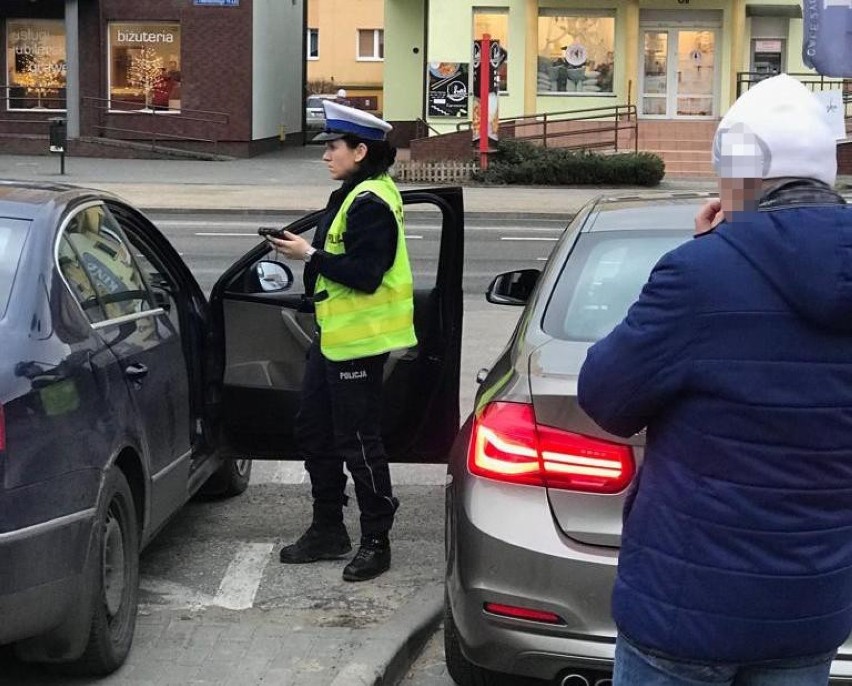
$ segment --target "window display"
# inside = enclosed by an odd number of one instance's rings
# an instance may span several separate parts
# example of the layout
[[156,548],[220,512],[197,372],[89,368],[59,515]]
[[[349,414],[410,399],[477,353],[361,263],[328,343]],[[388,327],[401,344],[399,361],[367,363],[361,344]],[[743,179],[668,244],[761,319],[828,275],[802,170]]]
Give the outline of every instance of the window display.
[[60,20],[34,19],[8,19],[7,24],[7,35],[8,109],[65,109],[66,67],[66,39],[64,22]]
[[537,81],[539,93],[612,93],[615,45],[615,16],[566,16],[563,10],[540,10],[538,26],[538,52]]
[[109,23],[109,79],[110,109],[122,111],[179,111],[181,106],[180,23]]

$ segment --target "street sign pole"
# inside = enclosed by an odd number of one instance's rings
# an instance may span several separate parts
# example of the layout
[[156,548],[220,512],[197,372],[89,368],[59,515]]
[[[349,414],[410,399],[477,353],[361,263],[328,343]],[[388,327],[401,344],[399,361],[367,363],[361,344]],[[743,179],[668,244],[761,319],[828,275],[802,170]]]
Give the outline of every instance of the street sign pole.
[[480,73],[480,113],[479,126],[480,136],[479,140],[480,168],[484,171],[488,166],[489,133],[488,129],[490,118],[489,110],[491,75],[491,36],[487,33],[482,36],[481,46]]

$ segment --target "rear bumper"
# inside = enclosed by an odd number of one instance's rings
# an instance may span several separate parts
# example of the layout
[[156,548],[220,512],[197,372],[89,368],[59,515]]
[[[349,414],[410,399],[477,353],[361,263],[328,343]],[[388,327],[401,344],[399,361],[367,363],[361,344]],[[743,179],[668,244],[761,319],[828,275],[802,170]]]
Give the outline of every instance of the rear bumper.
[[[463,653],[473,663],[493,671],[550,680],[573,669],[612,670],[617,629],[611,619],[610,598],[617,565],[617,549],[582,545],[564,536],[554,524],[543,488],[509,486],[466,475],[463,485],[455,481],[447,487],[447,526],[448,540],[447,595]],[[553,612],[565,621],[557,626],[496,616],[483,610],[487,601]],[[852,684],[852,653],[845,644],[831,669],[831,684]]]
[[[463,484],[453,483],[448,488],[448,510],[449,536],[447,590],[463,653],[471,662],[491,670],[549,680],[571,668],[611,669],[614,654],[615,628],[610,616],[610,595],[617,563],[617,550],[580,544],[564,536],[554,524],[544,489],[503,484],[467,476]],[[560,626],[496,616],[483,611],[487,601],[552,612],[565,620]]]
[[94,517],[97,511],[93,508],[21,529],[0,533],[0,618],[0,644],[10,643],[43,633],[58,625],[78,599],[78,593],[87,555]]

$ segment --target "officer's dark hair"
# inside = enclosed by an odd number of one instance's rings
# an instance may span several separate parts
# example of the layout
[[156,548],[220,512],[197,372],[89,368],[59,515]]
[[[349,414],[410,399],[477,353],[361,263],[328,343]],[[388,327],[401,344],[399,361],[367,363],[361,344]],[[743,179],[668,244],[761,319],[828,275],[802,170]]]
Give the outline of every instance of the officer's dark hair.
[[367,153],[365,157],[359,164],[357,176],[364,179],[376,177],[387,172],[396,160],[397,149],[385,140],[380,141],[363,139],[352,135],[346,135],[342,139],[350,149],[354,149],[363,142],[367,149]]

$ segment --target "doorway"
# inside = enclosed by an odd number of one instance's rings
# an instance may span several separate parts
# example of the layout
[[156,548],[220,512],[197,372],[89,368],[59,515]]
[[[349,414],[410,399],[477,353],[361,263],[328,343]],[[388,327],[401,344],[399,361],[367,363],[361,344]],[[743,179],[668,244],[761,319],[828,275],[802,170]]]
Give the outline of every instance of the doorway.
[[710,119],[717,116],[718,72],[716,63],[718,38],[718,30],[711,28],[647,28],[642,31],[639,112],[640,116],[649,118],[672,119]]

